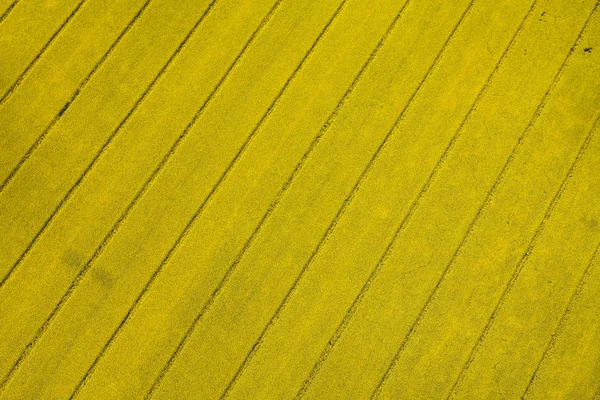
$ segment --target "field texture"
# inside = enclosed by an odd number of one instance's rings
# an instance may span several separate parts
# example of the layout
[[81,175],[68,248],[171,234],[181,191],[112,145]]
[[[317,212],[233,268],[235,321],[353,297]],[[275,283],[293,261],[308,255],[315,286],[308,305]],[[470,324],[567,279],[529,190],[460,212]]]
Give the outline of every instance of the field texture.
[[600,1],[591,0],[0,0],[0,399],[500,399],[600,400]]

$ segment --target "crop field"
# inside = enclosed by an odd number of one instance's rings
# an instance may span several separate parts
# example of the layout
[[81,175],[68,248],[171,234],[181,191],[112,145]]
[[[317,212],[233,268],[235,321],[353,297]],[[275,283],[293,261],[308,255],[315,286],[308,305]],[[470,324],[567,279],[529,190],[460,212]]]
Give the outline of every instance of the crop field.
[[479,399],[600,400],[600,1],[589,0],[0,0],[0,399]]

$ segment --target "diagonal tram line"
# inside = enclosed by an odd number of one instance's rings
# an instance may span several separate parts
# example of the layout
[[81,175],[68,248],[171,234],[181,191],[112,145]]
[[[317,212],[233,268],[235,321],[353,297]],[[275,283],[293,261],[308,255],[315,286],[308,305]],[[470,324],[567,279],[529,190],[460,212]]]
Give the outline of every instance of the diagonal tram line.
[[[499,175],[470,224],[465,235],[456,250],[451,259],[446,266],[440,278],[402,342],[384,374],[373,392],[372,399],[378,396],[384,383],[390,378],[391,372],[397,363],[401,354],[414,335],[418,327],[421,323],[432,302],[436,296],[438,290],[474,228],[479,218],[490,203],[497,189],[504,179],[507,172],[528,134],[541,114],[553,89],[557,84],[570,57],[581,38],[583,33],[591,18],[592,12],[571,49],[563,61],[553,81],[546,92],[524,131],[512,151]],[[385,261],[384,257],[381,261]]]
[[[81,176],[76,183],[62,200],[53,213],[36,236],[26,251],[28,252],[35,242],[58,213],[61,208],[67,201],[89,172],[128,119],[164,73],[172,61],[181,51],[195,31],[210,12],[217,0],[213,0],[204,11],[199,19],[183,40],[164,66],[130,111],[125,118],[113,132],[100,151]],[[62,297],[54,309],[22,352],[15,363],[0,383],[0,393],[2,392],[14,374],[45,332],[60,310],[79,284],[90,267],[92,263],[105,247],[101,244],[92,257],[79,273],[76,277],[67,291]],[[6,276],[0,284],[0,288],[8,278]],[[11,271],[15,271],[16,263]],[[25,257],[23,256],[19,260],[19,262]],[[167,162],[164,159],[163,165]]]
[[196,30],[210,13],[217,0],[212,0],[195,24],[171,55],[170,57],[145,90],[127,114],[109,136],[103,144],[96,155],[88,165],[77,180],[64,196],[44,223],[0,282],[0,290],[29,253],[42,235],[58,214],[61,209],[70,199],[82,183],[86,177],[120,132],[130,118],[143,102],[144,100],[156,85],[173,61],[183,49]]
[[[81,0],[61,25],[44,45],[33,59],[21,73],[6,92],[0,98],[0,105],[2,105],[6,99],[10,96],[21,82],[22,82],[26,75],[41,58],[59,35],[80,10],[86,0]],[[4,19],[17,3],[15,1],[5,12],[2,17]]]
[[[85,272],[90,269],[93,263],[101,254],[127,217],[131,211],[147,191],[160,172],[165,166],[172,155],[174,154],[181,143],[194,126],[214,96],[227,79],[234,68],[238,63],[259,34],[271,19],[283,0],[277,0],[258,26],[228,69],[217,84],[206,100],[180,135],[173,144],[169,150],[137,193],[132,201],[121,215],[117,221],[98,247],[90,260],[86,263]],[[129,319],[137,305],[149,288],[149,283],[147,283],[134,303],[94,360],[76,387],[71,395],[71,399],[76,397],[95,370],[97,365],[103,356],[110,347],[122,329]],[[69,291],[73,292],[83,278],[84,274],[76,278]],[[164,265],[162,263],[150,278],[152,282]],[[287,84],[291,83],[289,78]]]
[[343,319],[326,345],[297,394],[295,398],[301,398],[307,393],[308,389],[333,350],[335,346],[345,331],[351,320],[364,299],[373,282],[385,264],[395,245],[397,239],[408,223],[411,219],[421,200],[428,191],[439,170],[449,155],[457,140],[461,135],[462,129],[466,124],[479,102],[487,91],[495,75],[503,63],[507,55],[515,43],[518,36],[525,22],[531,14],[538,0],[534,0],[528,11],[523,18],[508,45],[480,90],[473,103],[452,137],[444,152],[437,162],[422,188],[413,201],[409,209],[397,228],[384,252],[355,299],[347,311]]
[[14,0],[9,6],[0,16],[0,24],[5,20],[17,4],[20,1],[18,0]]
[[564,326],[569,318],[573,308],[585,285],[590,272],[594,266],[596,260],[600,249],[600,243],[596,248],[579,281],[577,286],[570,297],[569,301],[542,355],[520,399],[525,399],[529,393],[531,388],[537,377],[539,371],[547,357],[554,348],[561,334],[564,330]]
[[[29,148],[4,180],[0,185],[0,194],[4,189],[12,180],[24,164],[39,147],[43,141],[64,114],[69,107],[74,102],[91,79],[112,53],[118,44],[130,29],[137,21],[146,9],[152,0],[146,0],[140,9],[111,45],[107,51],[95,65],[85,78],[81,81],[77,88],[63,107],[56,115],[42,133]],[[4,282],[6,276],[0,283],[0,288]],[[8,274],[12,272],[10,270]]]
[[594,133],[593,126],[589,132],[568,172],[551,202],[543,218],[535,232],[531,240],[527,249],[523,254],[495,307],[483,330],[471,351],[467,360],[463,366],[449,393],[447,398],[450,398],[456,388],[461,382],[481,347],[481,345],[503,306],[506,298],[512,291],[512,289],[535,246],[540,235],[544,230],[547,222],[553,212],[563,193],[566,189],[571,178],[576,168],[587,149]]
[[[471,0],[450,34],[446,40],[422,79],[379,146],[374,153],[349,194],[342,204],[336,215],[332,221],[297,277],[276,311],[272,316],[264,328],[256,342],[255,342],[222,395],[222,398],[226,397],[237,381],[243,373],[262,344],[269,330],[275,323],[291,298],[296,291],[301,281],[317,256],[321,249],[335,229],[338,223],[359,190],[362,183],[372,168],[376,160],[383,150],[418,93],[437,65],[449,43],[454,36],[458,29],[469,13],[475,0]],[[378,48],[383,45],[383,40],[388,37],[396,23],[400,15],[400,13],[386,33]]]

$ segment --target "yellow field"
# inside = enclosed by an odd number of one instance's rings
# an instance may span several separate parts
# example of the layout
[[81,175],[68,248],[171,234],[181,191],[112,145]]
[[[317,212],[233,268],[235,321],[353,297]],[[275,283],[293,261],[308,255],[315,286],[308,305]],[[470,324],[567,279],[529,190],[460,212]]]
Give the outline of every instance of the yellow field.
[[600,399],[600,3],[596,0],[319,0],[0,0],[0,399],[295,399]]

